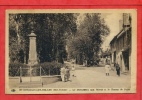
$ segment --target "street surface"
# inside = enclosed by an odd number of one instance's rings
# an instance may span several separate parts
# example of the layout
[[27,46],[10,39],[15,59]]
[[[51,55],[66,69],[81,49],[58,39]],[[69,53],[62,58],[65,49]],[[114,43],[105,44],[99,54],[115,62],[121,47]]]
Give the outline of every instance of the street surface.
[[[116,71],[115,70],[111,70],[110,73],[110,75],[108,76],[105,75],[105,68],[103,67],[95,67],[97,66],[93,67],[94,66],[89,67],[85,67],[81,65],[78,65],[74,64],[75,68],[76,68],[75,73],[76,73],[76,77],[71,77],[71,81],[65,82],[60,81],[55,83],[45,85],[42,87],[49,88],[130,88],[131,83],[130,80],[131,79],[130,74],[121,74],[120,77],[116,75]],[[69,62],[64,62],[70,67],[74,65]]]

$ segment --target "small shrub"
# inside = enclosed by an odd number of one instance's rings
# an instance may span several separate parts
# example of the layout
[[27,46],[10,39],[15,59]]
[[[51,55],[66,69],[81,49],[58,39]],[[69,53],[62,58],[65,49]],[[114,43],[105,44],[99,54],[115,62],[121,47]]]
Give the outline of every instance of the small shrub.
[[[20,76],[20,67],[23,68],[29,68],[29,66],[25,64],[19,63],[10,63],[9,66],[9,76]],[[27,71],[25,70],[23,70],[22,75],[28,74],[27,73]]]
[[[31,67],[31,69],[30,71],[30,66],[26,65],[27,64],[17,63],[10,63],[9,66],[9,76],[13,76],[11,77],[16,76],[20,76],[20,72],[21,74],[21,76],[30,76],[30,72],[32,76],[40,76],[40,66],[41,68],[41,74],[42,76],[47,75],[59,75],[60,73],[60,69],[62,65],[62,64],[55,62],[45,62],[43,63],[37,64]],[[21,70],[20,68],[21,66]]]
[[40,76],[38,75],[40,75],[40,70],[39,72],[41,66],[41,75],[59,75],[60,73],[60,69],[62,65],[61,63],[53,62],[43,62],[45,63],[41,63],[33,66],[31,67],[37,69],[36,73],[37,71],[36,75]]

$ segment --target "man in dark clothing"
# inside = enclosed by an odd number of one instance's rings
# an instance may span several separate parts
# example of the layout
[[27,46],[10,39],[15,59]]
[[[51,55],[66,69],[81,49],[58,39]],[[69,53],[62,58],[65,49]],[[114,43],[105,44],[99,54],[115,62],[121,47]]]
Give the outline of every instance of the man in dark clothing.
[[120,67],[118,63],[116,65],[116,71],[118,76],[120,76]]

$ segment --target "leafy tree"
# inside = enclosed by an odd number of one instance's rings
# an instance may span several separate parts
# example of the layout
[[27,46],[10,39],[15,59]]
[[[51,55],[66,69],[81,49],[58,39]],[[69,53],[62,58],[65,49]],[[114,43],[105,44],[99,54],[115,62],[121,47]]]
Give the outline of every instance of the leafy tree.
[[[84,15],[84,20],[80,22],[80,25],[78,27],[77,33],[74,37],[69,39],[68,44],[69,54],[70,56],[75,58],[77,54],[78,55],[84,55],[80,57],[78,58],[80,59],[85,59],[90,60],[94,59],[94,55],[97,55],[99,51],[101,45],[105,36],[107,36],[109,33],[109,29],[107,25],[105,23],[104,19],[101,18],[101,14],[97,13],[92,13],[88,14],[89,13],[85,14]],[[80,61],[79,63],[81,63]]]
[[65,47],[65,41],[69,34],[71,34],[75,32],[76,30],[76,16],[75,18],[74,14],[69,13],[65,14],[55,13],[57,14],[40,14],[36,13],[38,14],[10,14],[9,17],[9,53],[11,62],[17,61],[19,62],[26,63],[28,62],[29,48],[29,38],[27,37],[33,30],[37,36],[37,51],[40,62],[45,62],[49,61],[49,62],[53,61],[57,59],[59,62],[63,63],[63,56],[64,58],[66,54]]

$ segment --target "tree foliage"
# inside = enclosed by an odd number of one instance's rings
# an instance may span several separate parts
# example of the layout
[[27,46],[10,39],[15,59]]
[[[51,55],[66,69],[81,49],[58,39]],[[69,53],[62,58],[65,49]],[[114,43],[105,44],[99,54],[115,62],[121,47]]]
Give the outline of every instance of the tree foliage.
[[77,55],[83,55],[84,57],[84,59],[86,59],[90,60],[94,58],[94,55],[97,55],[100,49],[100,47],[104,39],[104,37],[108,35],[110,31],[108,27],[105,23],[104,19],[101,18],[101,14],[97,13],[92,14],[92,13],[90,14],[84,14],[84,19],[81,21],[77,31],[77,34],[73,36],[73,37],[69,39],[68,44],[68,49],[70,57],[76,58]]
[[13,62],[15,61],[24,63],[25,61],[27,64],[28,59],[29,47],[29,40],[28,36],[33,30],[37,37],[37,51],[40,62],[44,62],[51,61],[58,59],[58,61],[63,63],[62,57],[63,58],[65,51],[65,40],[69,34],[71,34],[75,32],[76,30],[76,16],[75,18],[74,14],[69,13],[65,14],[58,13],[54,14],[41,14],[35,13],[37,14],[10,14],[9,17],[9,54],[11,62]]

